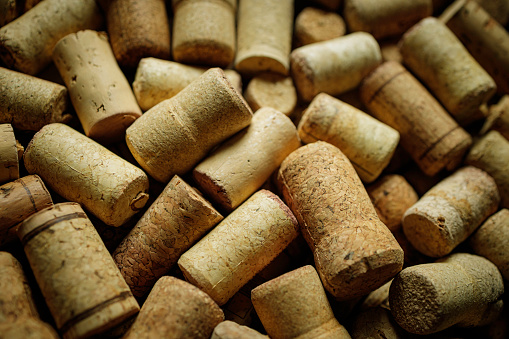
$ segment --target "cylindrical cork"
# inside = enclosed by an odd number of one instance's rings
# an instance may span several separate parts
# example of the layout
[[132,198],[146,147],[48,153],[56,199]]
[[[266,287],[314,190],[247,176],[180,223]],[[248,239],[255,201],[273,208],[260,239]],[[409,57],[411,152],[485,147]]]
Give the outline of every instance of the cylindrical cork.
[[408,267],[398,274],[391,285],[389,297],[391,312],[398,324],[409,332],[416,334],[431,334],[442,330],[454,325],[469,327],[483,325],[495,319],[502,309],[503,302],[500,298],[504,292],[503,279],[495,265],[483,257],[464,253],[456,253],[432,263]]
[[186,251],[208,231],[224,218],[194,189],[177,176],[174,176],[163,191],[117,248],[112,255],[116,263],[134,295],[140,297],[150,290],[155,282],[171,268],[177,261],[182,253]]
[[412,76],[401,64],[394,62],[386,62],[365,78],[360,88],[362,101],[374,116],[400,132],[402,146],[419,166],[426,175],[432,176],[445,168],[452,170],[460,164],[464,154],[473,142],[471,136],[460,127],[417,79]]
[[271,107],[283,113],[288,116],[292,114],[297,104],[297,93],[292,78],[275,73],[263,73],[250,80],[243,94],[247,102],[254,112],[263,107]]
[[58,328],[64,338],[82,338],[101,333],[117,325],[139,311],[139,307],[136,301],[94,227],[78,203],[61,203],[45,209],[26,219],[17,231],[35,277]]
[[5,124],[0,124],[0,184],[1,184],[15,180],[19,178],[19,167],[18,150],[17,143],[13,128],[11,124],[7,123]]
[[380,64],[382,59],[379,45],[372,35],[362,32],[356,32],[342,37],[308,45],[293,50],[291,54],[291,69],[293,78],[298,91],[302,99],[309,102],[318,94],[322,92],[335,96],[346,92],[355,88],[361,83],[362,79]]
[[346,26],[342,17],[338,13],[323,10],[318,8],[310,7],[306,7],[298,14],[295,20],[294,31],[295,40],[298,46],[307,45],[313,43],[329,40],[343,36],[346,31]]
[[478,3],[496,20],[502,25],[504,26],[508,23],[509,19],[509,1],[505,0],[474,0]]
[[69,34],[84,29],[97,29],[103,24],[103,16],[95,0],[44,0],[16,20],[0,28],[0,56],[7,66],[28,74],[33,75],[39,72],[51,62],[52,58],[53,48],[60,39]]
[[353,339],[376,338],[381,338],[399,339],[406,338],[401,328],[396,323],[392,317],[390,311],[381,307],[375,307],[363,311],[357,315],[353,321],[350,333]]
[[228,80],[222,70],[214,67],[203,74],[175,96],[158,104],[148,111],[126,130],[126,142],[131,152],[137,161],[152,177],[161,182],[168,182],[175,174],[182,175],[192,169],[212,148],[248,125],[252,117],[252,113],[246,102]]
[[170,338],[209,339],[216,325],[224,320],[224,313],[212,299],[205,293],[189,283],[173,277],[164,276],[157,281],[144,304],[136,320],[128,332],[123,338],[128,339],[163,338]]
[[4,26],[18,17],[18,14],[20,10],[19,5],[18,6],[16,0],[0,0],[0,27]]
[[345,339],[350,337],[347,331],[335,318],[316,270],[312,266],[308,265],[271,280],[253,289],[251,293],[251,298],[256,311],[262,323],[270,338],[298,338],[302,339],[321,338],[331,338]]
[[281,184],[283,197],[298,219],[303,235],[313,252],[317,269],[325,288],[338,300],[349,300],[366,294],[384,284],[400,271],[403,265],[403,252],[388,228],[380,221],[367,193],[355,170],[347,158],[337,147],[323,141],[319,141],[299,148],[284,160],[278,172],[278,180]]
[[304,143],[311,143],[320,140],[325,141],[339,148],[349,159],[363,182],[369,183],[375,180],[389,163],[399,142],[400,136],[398,131],[354,107],[325,93],[320,93],[313,100],[305,112],[299,123],[298,128],[299,135]]
[[270,337],[263,335],[257,331],[246,326],[240,325],[232,321],[227,320],[218,324],[215,328],[210,339],[267,339]]
[[179,258],[178,264],[187,280],[207,293],[221,306],[225,304],[235,293],[283,251],[286,247],[298,235],[298,224],[289,208],[274,194],[266,190],[260,190],[233,212],[201,240]]
[[110,226],[120,226],[136,213],[143,208],[148,199],[148,177],[143,171],[82,134],[63,124],[49,124],[44,127],[33,137],[24,154],[24,163],[28,172],[38,174],[50,188],[67,200],[78,202],[93,214]]
[[193,176],[202,192],[206,193],[211,199],[226,210],[231,212],[263,185],[286,157],[301,145],[295,126],[288,117],[276,110],[269,107],[264,107],[255,112],[251,124],[244,130],[234,136],[224,143],[200,163],[193,171]]
[[445,24],[432,16],[422,20],[405,33],[400,43],[400,49],[404,62],[430,89],[454,118],[463,126],[483,117],[479,107],[490,99],[496,91],[496,84],[489,74],[480,66],[454,34]]
[[343,2],[343,0],[312,0],[310,1],[324,8],[331,11],[336,11],[339,9]]
[[362,311],[368,310],[368,309],[380,307],[388,310],[390,309],[389,302],[389,291],[392,280],[391,280],[377,289],[372,291],[367,295],[359,306],[359,310]]
[[69,91],[69,95],[85,133],[89,137],[101,143],[108,143],[123,140],[126,128],[132,124],[142,114],[132,90],[127,80],[118,65],[114,56],[106,34],[89,30],[67,35],[56,44],[53,54],[53,60]]
[[12,322],[0,322],[0,339],[56,339],[60,338],[56,331],[48,324],[39,320],[39,319],[31,317],[27,317],[18,319]]
[[291,50],[291,45],[294,15],[294,0],[281,0],[277,1],[269,0],[242,0],[239,4],[238,14],[237,39],[237,52],[234,63],[237,71],[244,75],[254,75],[261,72],[270,71],[284,75],[288,75],[289,71],[289,57]]
[[504,95],[497,104],[490,107],[488,116],[480,132],[482,134],[484,134],[490,130],[495,130],[499,132],[504,137],[509,140],[509,95]]

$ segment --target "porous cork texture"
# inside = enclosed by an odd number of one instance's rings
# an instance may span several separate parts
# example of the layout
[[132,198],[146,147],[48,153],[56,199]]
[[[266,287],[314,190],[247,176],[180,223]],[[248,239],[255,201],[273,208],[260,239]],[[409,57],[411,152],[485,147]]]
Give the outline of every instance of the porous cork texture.
[[214,330],[210,339],[267,339],[270,337],[263,335],[257,331],[246,326],[240,325],[233,321],[225,320],[217,325]]
[[19,166],[18,151],[17,142],[12,125],[8,123],[6,124],[0,124],[0,184],[2,184],[15,180],[19,178]]
[[383,339],[387,338],[394,339],[403,339],[404,337],[401,329],[395,322],[391,315],[389,310],[381,307],[375,307],[363,311],[358,314],[353,321],[352,326],[350,331],[353,338],[370,338]]
[[313,43],[329,40],[343,36],[346,31],[346,26],[342,17],[338,14],[334,12],[328,11],[313,7],[306,7],[296,17],[294,25],[294,34],[296,42],[299,46],[306,45]]
[[355,170],[347,158],[337,147],[322,141],[319,141],[299,148],[284,160],[279,170],[277,177],[281,187],[284,200],[293,211],[299,222],[303,236],[313,251],[316,267],[325,288],[338,300],[347,300],[362,296],[384,284],[400,271],[403,265],[403,251],[388,228],[379,219],[367,193]]
[[281,74],[266,72],[268,73],[262,73],[250,80],[243,95],[249,105],[253,111],[256,111],[263,107],[271,107],[283,113],[288,116],[292,114],[297,104],[297,93],[291,77],[280,75]]
[[39,320],[39,319],[31,317],[25,317],[12,322],[0,322],[0,339],[56,339],[60,338],[56,331],[48,324]]
[[509,95],[504,95],[497,104],[490,106],[488,116],[480,132],[482,134],[486,133],[490,130],[494,130],[499,132],[504,137],[509,140]]
[[502,25],[504,26],[508,23],[509,19],[509,3],[505,1],[489,0],[475,0],[475,2],[479,3],[490,15]]

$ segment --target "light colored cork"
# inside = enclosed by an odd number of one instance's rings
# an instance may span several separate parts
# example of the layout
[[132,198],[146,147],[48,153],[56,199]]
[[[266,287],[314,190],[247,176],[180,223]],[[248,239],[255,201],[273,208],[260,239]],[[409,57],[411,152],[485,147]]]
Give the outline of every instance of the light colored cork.
[[209,339],[216,325],[224,320],[224,313],[209,296],[191,284],[173,277],[164,276],[157,281],[144,304],[136,320],[128,332],[123,338],[127,339],[162,338],[170,338]]
[[26,318],[20,318],[13,322],[6,322],[0,323],[0,339],[56,339],[60,338],[56,332],[50,325],[35,318],[28,317]]
[[6,65],[21,72],[33,75],[39,72],[51,62],[52,58],[53,48],[60,39],[69,34],[84,29],[98,29],[103,23],[103,16],[95,0],[44,0],[16,20],[0,28],[0,56]]
[[322,92],[335,96],[346,92],[355,88],[361,83],[362,79],[380,64],[382,59],[379,45],[372,35],[364,32],[356,32],[342,37],[301,47],[293,50],[290,57],[292,75],[299,94],[303,100],[309,102],[318,94]]
[[257,331],[246,326],[240,325],[232,321],[227,320],[218,324],[215,328],[210,339],[267,339],[270,337],[263,335]]
[[49,124],[44,127],[33,137],[24,154],[24,163],[28,172],[38,174],[50,188],[67,200],[78,202],[97,217],[110,226],[120,226],[136,213],[143,208],[148,199],[148,178],[143,171],[108,150],[82,134],[63,124]]
[[292,78],[275,73],[262,73],[250,80],[243,94],[247,102],[253,111],[256,111],[263,107],[271,107],[283,113],[288,116],[292,114],[297,104],[297,93]]
[[409,332],[422,335],[434,333],[455,325],[468,327],[484,325],[495,319],[502,309],[503,302],[501,298],[504,291],[503,279],[495,265],[483,257],[464,253],[456,253],[441,259],[434,263],[418,265],[406,268],[396,277],[391,285],[389,297],[390,301],[391,312],[398,324]]
[[131,152],[137,161],[152,177],[161,182],[168,182],[175,174],[182,175],[190,170],[214,147],[248,125],[252,117],[252,112],[243,98],[232,86],[221,69],[213,68],[203,74],[175,96],[158,104],[148,111],[126,130],[126,142]]
[[34,275],[57,326],[64,338],[82,338],[101,333],[117,325],[139,311],[139,307],[123,278],[97,232],[79,204],[75,203],[61,203],[45,209],[26,219],[18,230],[18,235],[22,243]]
[[496,20],[502,25],[505,26],[509,21],[509,1],[505,0],[474,0],[478,3]]
[[199,188],[203,192],[224,209],[230,212],[236,208],[264,184],[287,156],[301,145],[295,126],[287,116],[280,112],[269,107],[265,107],[256,111],[249,126],[222,144],[193,170],[193,176]]
[[325,141],[339,148],[349,159],[363,182],[368,183],[374,181],[388,164],[392,157],[399,142],[400,136],[398,131],[354,107],[325,93],[320,93],[315,97],[306,110],[298,125],[299,136],[304,143],[311,143],[320,140]]
[[385,39],[380,42],[380,45],[382,57],[383,61],[392,61],[400,63],[404,62],[403,61],[402,55],[401,55],[398,44],[399,40],[398,38],[393,38],[391,39]]
[[283,338],[297,338],[301,339],[322,338],[331,338],[345,339],[350,337],[347,331],[335,318],[316,270],[312,266],[307,265],[269,281],[252,290],[251,295],[252,302],[261,321],[269,336],[274,339]]
[[366,294],[384,284],[401,270],[403,263],[403,252],[389,230],[379,219],[367,193],[355,170],[347,158],[337,147],[323,141],[319,141],[299,148],[284,160],[278,172],[278,180],[281,184],[283,197],[298,219],[304,238],[313,251],[316,267],[326,290],[340,301],[352,299]]
[[4,26],[18,17],[19,7],[20,6],[17,6],[16,0],[0,0],[0,27]]
[[280,254],[298,234],[298,224],[288,207],[274,194],[264,189],[256,193],[227,217],[209,233],[180,257],[178,264],[187,280],[211,296],[220,306],[225,304],[235,293]]
[[488,116],[480,132],[481,134],[485,134],[490,130],[495,130],[499,132],[504,137],[509,140],[509,95],[504,95],[497,104],[490,106]]
[[294,34],[296,42],[298,46],[307,45],[313,43],[329,40],[345,35],[346,27],[344,20],[339,14],[313,7],[306,7],[296,16],[294,27]]
[[13,128],[11,124],[7,123],[8,124],[0,124],[0,184],[1,184],[15,180],[19,178],[19,167],[18,150],[17,143]]
[[385,309],[390,310],[389,301],[389,291],[392,281],[391,279],[390,281],[373,291],[368,294],[359,306],[359,311],[365,311],[369,309],[376,308],[380,307]]
[[406,338],[403,332],[392,317],[389,310],[381,307],[375,307],[361,312],[354,318],[350,332],[353,339],[362,339],[367,338],[382,339],[386,338],[393,339],[401,339]]

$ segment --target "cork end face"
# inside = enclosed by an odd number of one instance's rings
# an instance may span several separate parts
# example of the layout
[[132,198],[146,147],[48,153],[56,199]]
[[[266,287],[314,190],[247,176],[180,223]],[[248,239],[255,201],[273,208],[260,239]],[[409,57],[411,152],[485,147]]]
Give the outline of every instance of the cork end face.
[[137,112],[131,112],[127,113],[122,113],[113,115],[101,120],[94,124],[87,134],[88,137],[102,144],[107,144],[122,141],[125,136],[126,130],[135,120],[141,116],[141,114]]
[[173,47],[173,57],[175,61],[182,63],[189,64],[204,65],[225,68],[233,62],[234,56],[234,50],[231,45],[223,44],[216,41],[204,40],[195,40]]
[[212,178],[205,173],[195,169],[192,174],[193,178],[199,186],[200,190],[204,192],[209,198],[219,205],[224,209],[229,212],[233,211],[236,206],[234,206],[224,186],[222,183]]
[[252,76],[262,72],[272,72],[287,76],[289,74],[289,70],[288,61],[284,60],[280,60],[280,58],[276,56],[256,55],[258,54],[254,53],[246,57],[241,60],[237,60],[235,64],[235,69],[240,73],[247,76]]
[[307,62],[304,56],[300,54],[300,49],[298,48],[291,53],[290,58],[290,66],[292,78],[294,79],[295,85],[300,96],[303,100],[307,102],[311,102],[316,95],[318,94],[315,88],[314,81],[314,75],[313,71]]

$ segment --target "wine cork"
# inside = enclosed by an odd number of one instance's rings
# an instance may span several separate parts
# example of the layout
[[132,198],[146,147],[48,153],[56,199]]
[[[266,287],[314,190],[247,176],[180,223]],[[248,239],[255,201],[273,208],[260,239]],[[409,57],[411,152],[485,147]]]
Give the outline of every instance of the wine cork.
[[101,143],[109,143],[123,140],[126,128],[132,124],[142,113],[137,103],[136,99],[128,82],[118,65],[112,51],[106,34],[88,30],[68,35],[56,44],[53,54],[53,59],[69,91],[70,97],[85,133],[89,137]]
[[313,100],[305,112],[299,123],[298,128],[299,135],[304,143],[311,143],[320,140],[325,141],[339,148],[349,159],[363,182],[368,183],[374,181],[388,164],[392,157],[399,142],[400,136],[398,131],[352,106],[325,93],[320,93]]
[[13,128],[11,124],[7,123],[8,124],[0,124],[0,184],[1,184],[15,180],[19,178],[19,166],[18,151],[17,142],[15,137]]
[[291,50],[291,45],[294,15],[294,1],[290,0],[282,0],[278,1],[266,0],[242,0],[239,4],[237,20],[237,53],[234,62],[235,69],[243,75],[255,75],[262,72],[270,71],[284,75],[288,75],[290,66],[289,61],[289,57]]
[[187,280],[211,296],[220,306],[225,304],[237,291],[281,253],[284,249],[298,235],[298,224],[288,207],[274,194],[264,189],[256,193],[233,212],[201,240],[179,258],[178,264]]
[[499,132],[504,137],[509,140],[509,95],[504,95],[497,104],[490,106],[488,116],[480,132],[481,134],[485,134],[490,130],[494,130]]
[[509,1],[505,0],[474,0],[478,3],[496,20],[502,25],[505,26],[509,21]]
[[215,328],[210,339],[267,339],[270,337],[263,335],[257,331],[246,326],[240,325],[232,321],[227,320],[218,324]]
[[291,69],[293,78],[299,94],[303,100],[309,102],[318,94],[322,92],[335,96],[344,93],[357,87],[365,76],[380,64],[381,60],[380,47],[372,35],[364,32],[356,32],[342,37],[297,48],[291,52]]
[[296,16],[294,27],[294,34],[297,45],[300,46],[333,39],[345,35],[346,27],[344,20],[340,15],[334,12],[326,11],[318,8],[310,7],[306,7]]
[[4,26],[18,17],[19,7],[20,6],[17,6],[16,0],[0,0],[0,27]]
[[502,277],[495,265],[488,260],[479,256],[463,253],[456,253],[441,259],[434,263],[418,265],[406,268],[398,274],[391,285],[389,297],[391,312],[397,323],[407,331],[419,335],[435,333],[454,325],[467,327],[480,326],[490,322],[500,313],[503,302],[501,298],[504,290]]
[[26,12],[32,8],[40,2],[43,0],[25,0],[24,3],[24,12]]
[[471,136],[462,129],[424,87],[402,66],[395,62],[386,62],[365,78],[360,88],[361,97],[363,102],[373,115],[378,119],[399,131],[403,147],[426,175],[433,176],[443,169],[452,170],[459,165],[465,153],[472,143]]
[[252,290],[251,298],[256,311],[265,329],[270,337],[275,339],[282,338],[299,338],[304,339],[319,338],[350,338],[348,332],[335,318],[316,270],[310,264],[280,276],[263,284]]
[[287,156],[301,145],[295,126],[288,117],[276,110],[269,107],[264,107],[255,112],[251,123],[245,130],[240,132],[221,145],[198,165],[193,171],[193,176],[199,188],[221,207],[230,212],[236,208],[264,184]]
[[326,290],[332,294],[338,301],[349,300],[364,295],[384,284],[402,269],[403,261],[403,252],[389,230],[378,218],[376,212],[362,183],[346,156],[336,147],[323,141],[319,141],[299,148],[284,160],[278,172],[278,180],[281,184],[283,197],[296,216],[302,228],[303,236],[313,251],[316,267]]
[[95,0],[44,0],[16,20],[0,28],[0,57],[9,68],[14,68],[21,72],[33,75],[39,72],[51,62],[52,58],[53,48],[60,39],[69,34],[84,29],[97,29],[103,24],[103,16]]
[[144,304],[136,320],[128,332],[123,338],[127,339],[162,338],[198,338],[209,339],[216,325],[224,320],[224,313],[209,296],[191,284],[173,277],[164,276],[157,281]]
[[292,114],[297,104],[297,93],[292,78],[275,73],[262,73],[250,80],[243,94],[247,102],[253,111],[256,111],[263,107],[271,107],[283,113],[288,116]]
[[490,99],[496,91],[496,84],[489,74],[484,70],[470,54],[454,34],[444,23],[433,17],[430,17],[422,20],[405,33],[400,43],[400,49],[404,62],[412,72],[424,82],[449,112],[461,125],[465,125],[483,117],[479,107]]
[[331,11],[336,11],[339,9],[343,2],[342,0],[312,0],[312,2],[317,4],[318,5]]
[[61,203],[45,209],[26,219],[17,231],[35,277],[58,328],[64,338],[82,338],[101,333],[115,326],[138,312],[139,307],[93,225],[78,203]]
[[381,307],[375,307],[363,311],[356,316],[353,321],[351,330],[350,331],[352,338],[356,339],[367,338],[380,338],[401,339],[406,338],[405,334],[392,317],[389,310]]
[[391,38],[393,39],[384,39],[384,40],[380,42],[380,47],[383,61],[394,61],[400,63],[404,62],[398,46],[399,39],[395,38]]
[[175,174],[182,175],[192,169],[212,148],[248,125],[251,121],[252,113],[244,99],[231,85],[222,70],[216,68],[208,70],[175,96],[158,104],[148,111],[126,130],[126,142],[131,152],[137,161],[152,177],[161,182],[168,182]]
[[29,317],[18,319],[12,322],[4,322],[0,323],[0,339],[56,339],[60,338],[54,329],[50,325],[35,318]]
[[390,310],[389,301],[389,291],[392,280],[373,291],[368,294],[359,306],[359,311],[365,311],[369,309],[376,308],[380,307],[385,309]]
[[41,129],[33,138],[27,148],[24,155],[24,163],[28,172],[38,174],[51,189],[61,196],[70,201],[78,202],[97,217],[110,226],[120,226],[136,213],[143,208],[148,199],[148,178],[144,172],[82,134],[63,124],[49,124]]

